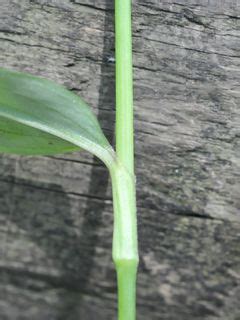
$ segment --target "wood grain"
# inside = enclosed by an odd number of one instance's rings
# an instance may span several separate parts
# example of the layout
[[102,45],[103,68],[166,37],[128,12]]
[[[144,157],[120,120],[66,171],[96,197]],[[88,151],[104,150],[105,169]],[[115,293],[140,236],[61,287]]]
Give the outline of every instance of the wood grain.
[[[240,319],[240,141],[240,5],[236,0],[134,0],[133,5],[133,32],[134,54],[136,160],[140,253],[141,257],[138,287],[138,319],[165,320],[236,320]],[[116,320],[116,289],[114,269],[111,260],[112,214],[111,190],[107,172],[103,165],[85,152],[49,157],[23,157],[0,155],[0,319],[5,320],[96,320]],[[1,0],[0,19],[0,66],[28,72],[55,80],[83,97],[93,108],[110,140],[114,142],[114,54],[113,1],[107,0]]]

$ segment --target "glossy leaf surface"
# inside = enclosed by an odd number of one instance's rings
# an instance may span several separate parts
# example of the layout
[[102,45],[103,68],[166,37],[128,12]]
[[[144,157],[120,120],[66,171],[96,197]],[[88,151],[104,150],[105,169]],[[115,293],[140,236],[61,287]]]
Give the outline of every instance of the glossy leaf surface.
[[77,150],[81,148],[85,149],[96,155],[104,161],[113,153],[112,149],[104,135],[95,116],[85,102],[76,95],[57,84],[51,81],[24,73],[15,72],[0,68],[0,152],[4,152],[22,154],[50,154],[67,152]]

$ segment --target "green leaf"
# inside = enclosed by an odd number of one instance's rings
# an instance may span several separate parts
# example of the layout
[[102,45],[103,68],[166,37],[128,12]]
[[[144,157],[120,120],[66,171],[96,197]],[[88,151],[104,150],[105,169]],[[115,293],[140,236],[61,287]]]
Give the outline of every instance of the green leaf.
[[52,154],[75,151],[82,148],[96,155],[106,163],[113,160],[114,154],[113,150],[103,133],[96,118],[86,103],[76,95],[57,84],[48,80],[23,73],[15,72],[0,68],[0,152],[34,155]]
[[78,147],[66,141],[55,136],[49,134],[42,131],[19,123],[15,121],[10,120],[6,118],[0,117],[0,152],[6,153],[10,153],[24,155],[49,155],[58,153],[69,152],[74,152],[80,149]]

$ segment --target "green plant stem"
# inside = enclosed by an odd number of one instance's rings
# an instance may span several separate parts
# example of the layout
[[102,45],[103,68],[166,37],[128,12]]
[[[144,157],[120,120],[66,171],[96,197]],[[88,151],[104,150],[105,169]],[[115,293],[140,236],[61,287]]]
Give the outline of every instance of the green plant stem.
[[113,245],[113,260],[116,267],[118,282],[118,320],[134,320],[136,316],[136,297],[136,278],[138,262],[137,235],[136,207],[135,198],[135,179],[117,159],[110,170],[112,181],[114,212],[114,222]]
[[114,209],[113,259],[116,267],[118,283],[118,320],[134,320],[136,317],[136,278],[138,262],[137,228],[136,213],[135,179],[134,172],[134,154],[133,121],[133,101],[132,66],[132,47],[131,24],[131,0],[115,0],[115,24],[116,66],[116,150],[117,158],[110,170],[112,181]]
[[132,47],[131,24],[131,0],[115,0],[115,41],[116,63],[116,151],[118,157],[130,173],[134,173],[134,161],[133,128],[133,101],[132,66]]

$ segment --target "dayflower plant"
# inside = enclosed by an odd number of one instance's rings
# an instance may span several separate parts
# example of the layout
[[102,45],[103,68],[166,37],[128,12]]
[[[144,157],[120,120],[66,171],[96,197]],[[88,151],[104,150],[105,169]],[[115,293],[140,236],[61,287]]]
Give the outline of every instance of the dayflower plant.
[[96,118],[88,106],[80,97],[51,81],[28,74],[8,70],[0,68],[0,152],[24,155],[51,155],[59,153],[72,152],[82,149],[89,151],[103,161],[109,170],[112,182],[114,213],[113,248],[113,260],[116,266],[118,282],[118,290],[119,320],[135,320],[135,312],[136,276],[138,261],[136,216],[133,135],[132,53],[131,34],[131,0],[115,0],[116,59],[116,152],[111,146],[104,135]]

